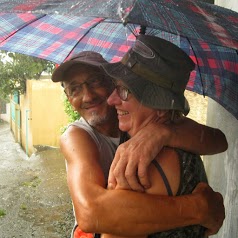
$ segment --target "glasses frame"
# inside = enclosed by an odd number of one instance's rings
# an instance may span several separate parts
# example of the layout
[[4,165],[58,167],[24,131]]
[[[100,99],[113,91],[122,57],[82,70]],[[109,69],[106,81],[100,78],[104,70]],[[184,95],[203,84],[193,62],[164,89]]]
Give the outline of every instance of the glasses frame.
[[116,91],[118,96],[119,96],[122,101],[126,101],[128,100],[128,96],[131,92],[129,89],[122,85],[116,85],[115,88]]
[[[92,89],[96,89],[104,86],[105,84],[105,77],[104,75],[100,75],[100,76],[104,76],[99,79],[98,76],[93,77],[89,79],[82,83],[77,84],[73,84],[69,85],[66,87],[64,87],[64,91],[67,96],[71,98],[73,98],[79,96],[83,91],[83,87],[82,87],[84,84],[87,85],[87,88]],[[73,88],[73,87],[77,87],[79,88],[79,92],[75,92],[75,94],[74,96],[74,92],[66,92],[71,90],[66,90],[71,88],[70,87]]]

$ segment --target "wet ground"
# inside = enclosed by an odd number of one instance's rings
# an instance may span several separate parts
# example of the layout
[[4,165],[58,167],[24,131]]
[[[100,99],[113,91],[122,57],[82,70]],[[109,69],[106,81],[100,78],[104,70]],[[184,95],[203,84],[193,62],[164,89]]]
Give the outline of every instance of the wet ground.
[[64,160],[58,148],[52,148],[38,152],[30,158],[27,158],[18,143],[15,143],[14,138],[7,123],[0,122],[0,238],[28,238],[32,237],[37,238],[69,238],[74,219],[72,213],[72,206],[66,182],[66,177]]

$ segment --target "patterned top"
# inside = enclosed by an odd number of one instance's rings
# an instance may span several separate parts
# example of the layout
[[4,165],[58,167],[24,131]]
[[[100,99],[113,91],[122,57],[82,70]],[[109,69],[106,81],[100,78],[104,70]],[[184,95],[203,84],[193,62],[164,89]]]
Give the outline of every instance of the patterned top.
[[[194,189],[199,182],[208,182],[204,166],[200,156],[191,153],[176,149],[179,155],[180,164],[181,170],[181,176],[180,185],[176,196],[190,194]],[[173,229],[165,232],[161,232],[152,234],[147,237],[151,238],[203,238],[204,234],[205,228],[199,225],[193,225],[185,227]]]

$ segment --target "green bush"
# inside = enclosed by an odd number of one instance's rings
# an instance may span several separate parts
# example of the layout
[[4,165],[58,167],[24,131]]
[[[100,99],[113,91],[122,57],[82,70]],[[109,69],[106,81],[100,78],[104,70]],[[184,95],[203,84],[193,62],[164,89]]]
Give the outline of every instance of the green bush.
[[[78,112],[74,111],[70,103],[65,95],[64,96],[64,110],[68,116],[69,120],[69,123],[71,123],[80,118],[80,114],[79,116]],[[63,133],[67,128],[67,126],[65,126],[61,128],[61,133]]]
[[74,111],[71,105],[66,96],[65,95],[64,104],[65,111],[69,118],[69,121],[70,123],[75,121],[76,120],[80,118],[80,116],[77,111]]

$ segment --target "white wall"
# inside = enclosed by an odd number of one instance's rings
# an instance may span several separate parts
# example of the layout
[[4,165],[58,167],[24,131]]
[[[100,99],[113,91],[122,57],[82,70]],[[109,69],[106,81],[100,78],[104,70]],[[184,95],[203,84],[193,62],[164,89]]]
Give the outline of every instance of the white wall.
[[208,177],[209,182],[213,189],[222,193],[224,199],[224,203],[226,211],[226,217],[223,225],[221,229],[217,235],[213,236],[215,238],[238,238],[238,122],[236,118],[229,113],[221,106],[211,99],[208,99],[207,125],[217,128],[221,129],[225,133],[228,143],[229,148],[226,152],[219,154],[215,156],[204,156],[204,162]]
[[234,11],[237,11],[238,13],[238,1],[236,0],[215,0],[214,3],[214,4],[230,9]]
[[4,114],[0,114],[0,119],[2,119],[4,121],[8,122],[9,124],[10,120],[10,104],[8,104],[10,103],[6,104],[6,113]]
[[[217,191],[221,192],[223,196],[226,212],[226,217],[222,227],[217,235],[211,236],[214,238],[238,238],[238,120],[222,107],[211,99],[208,99],[207,121],[207,125],[221,129],[225,134],[227,138],[229,147],[227,151],[223,153],[219,154],[215,156],[205,156],[204,161],[207,172],[210,185]],[[215,0],[215,4],[225,7],[238,12],[238,0]]]

